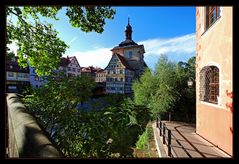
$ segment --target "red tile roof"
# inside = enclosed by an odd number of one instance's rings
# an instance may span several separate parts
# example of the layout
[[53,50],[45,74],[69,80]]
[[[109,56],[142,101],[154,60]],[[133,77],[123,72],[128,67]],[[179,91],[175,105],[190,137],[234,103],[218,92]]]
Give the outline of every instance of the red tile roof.
[[81,72],[89,72],[94,73],[99,71],[103,69],[99,68],[96,68],[92,66],[88,66],[90,67],[81,67]]
[[95,72],[98,73],[104,73],[105,70],[100,68]]
[[65,67],[67,67],[74,58],[75,58],[75,59],[79,66],[80,68],[80,66],[76,57],[75,56],[67,57],[69,56],[65,57],[62,57],[61,59],[60,66]]
[[69,57],[66,58],[64,57],[61,58],[60,66],[65,67],[67,67],[70,62]]

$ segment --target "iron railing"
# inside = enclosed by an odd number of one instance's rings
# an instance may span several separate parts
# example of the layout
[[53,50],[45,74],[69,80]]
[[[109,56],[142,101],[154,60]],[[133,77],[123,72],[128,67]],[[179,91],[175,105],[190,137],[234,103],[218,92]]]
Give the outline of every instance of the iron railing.
[[172,136],[171,130],[167,128],[165,123],[161,123],[163,122],[158,118],[157,119],[156,125],[158,129],[159,128],[160,137],[164,137],[162,138],[163,140],[163,144],[166,145],[167,149],[167,154],[169,157],[173,157],[172,150],[171,142]]
[[182,149],[183,149],[186,154],[191,158],[191,155],[187,152],[185,148],[172,133],[170,129],[168,128],[167,127],[165,122],[164,124],[161,120],[160,114],[157,118],[156,122],[156,126],[159,130],[159,134],[161,138],[162,136],[163,144],[166,145],[167,149],[167,155],[170,157],[175,157],[177,153],[176,152],[173,147],[171,143],[172,139],[176,141],[181,148]]

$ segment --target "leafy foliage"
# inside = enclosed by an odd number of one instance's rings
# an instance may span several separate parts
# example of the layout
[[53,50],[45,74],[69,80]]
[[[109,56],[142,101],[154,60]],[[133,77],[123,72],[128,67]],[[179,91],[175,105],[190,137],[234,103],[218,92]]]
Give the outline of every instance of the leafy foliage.
[[89,111],[79,110],[75,109],[78,103],[87,101],[91,96],[91,91],[94,86],[93,80],[79,77],[74,77],[66,78],[60,73],[57,74],[48,79],[48,83],[40,88],[33,91],[33,94],[24,98],[25,103],[28,108],[38,119],[43,125],[57,144],[58,144],[63,153],[68,157],[92,158],[95,157],[120,157],[132,157],[132,150],[131,148],[137,140],[138,135],[142,133],[150,117],[150,113],[147,108],[141,105],[137,105],[131,100],[119,95],[110,95],[103,98],[111,104],[99,110],[95,109]]
[[102,33],[104,29],[103,28],[105,24],[105,18],[112,19],[113,19],[113,16],[115,13],[116,12],[109,7],[89,6],[83,7],[75,6],[73,7],[68,7],[67,10],[66,15],[70,18],[70,22],[73,27],[82,28],[80,29],[86,32],[94,31],[100,33]]
[[169,112],[173,112],[178,114],[181,113],[189,113],[193,114],[195,110],[195,85],[190,88],[187,85],[187,81],[190,79],[195,80],[195,57],[190,58],[187,63],[185,62],[180,62],[177,64],[169,61],[165,55],[162,55],[160,58],[158,63],[154,72],[152,73],[148,70],[141,76],[140,80],[134,83],[133,84],[135,103],[147,106],[151,110],[154,118],[158,113]]
[[[176,121],[177,120],[192,122],[195,122],[196,101],[196,97],[195,78],[195,57],[191,57],[186,64],[186,62],[179,62],[177,66],[176,73],[177,79],[179,79],[177,83],[177,89],[179,92],[181,96],[179,100],[177,102],[174,109],[175,113],[174,116]],[[193,81],[193,85],[189,87],[187,84],[188,79]]]
[[9,61],[12,60],[15,55],[14,52],[9,52],[7,56],[7,60]]
[[158,89],[155,89],[155,93],[151,100],[149,107],[152,108],[153,113],[163,112],[168,111],[173,107],[179,96],[179,94],[177,90],[176,89],[177,84],[177,80],[175,80],[175,64],[169,61],[168,60],[166,56],[161,56],[157,65],[155,73],[155,84],[154,86]]
[[[7,44],[11,44],[14,40],[19,48],[17,51],[18,61],[19,65],[25,67],[29,64],[36,68],[36,72],[39,76],[48,75],[52,72],[52,70],[58,69],[60,61],[60,57],[64,54],[66,50],[69,46],[57,36],[58,32],[53,29],[53,25],[45,22],[42,22],[40,18],[43,17],[51,18],[55,20],[59,20],[56,16],[59,10],[63,9],[61,6],[43,7],[35,6],[37,7],[19,7],[15,6],[13,7],[7,7],[7,14],[8,18],[7,25]],[[105,24],[105,19],[113,19],[113,15],[115,14],[115,10],[114,10],[109,7],[94,7],[92,6],[88,7],[84,7],[72,6],[66,8],[66,15],[70,18],[70,22],[73,27],[77,27],[86,32],[94,31],[99,33],[103,33],[103,28]],[[14,16],[18,19],[14,23],[10,18]],[[9,51],[9,48],[6,49]]]
[[91,94],[91,90],[95,86],[95,82],[92,79],[79,77],[67,77],[62,72],[58,72],[48,77],[48,81],[43,87],[37,88],[32,91],[32,95],[25,96],[25,102],[29,107],[36,115],[41,117],[41,120],[45,128],[50,130],[50,135],[54,138],[55,133],[53,129],[61,128],[61,123],[65,124],[61,121],[67,116],[70,120],[74,120],[74,114],[77,112],[76,107],[77,104],[82,101],[85,101],[90,98]]
[[139,139],[136,144],[136,148],[139,149],[147,149],[147,132],[145,132],[147,131],[143,132],[143,134],[139,136]]
[[151,122],[150,121],[147,125],[145,130],[142,135],[139,135],[139,138],[137,142],[136,143],[136,149],[148,149],[148,145],[150,141],[153,137],[153,130]]
[[128,156],[132,157],[132,151],[131,147],[136,143],[138,135],[142,133],[148,122],[150,118],[150,114],[148,110],[148,109],[143,106],[136,105],[131,101],[127,100],[121,104],[119,108],[110,108],[113,109],[111,114],[112,118],[112,122],[110,123],[111,127],[110,132],[111,132],[111,136],[109,137],[113,139],[113,141],[111,145],[111,149],[112,153],[118,153],[123,157],[128,157]]
[[151,95],[154,94],[154,77],[148,68],[147,68],[142,76],[141,75],[140,81],[137,81],[133,83],[132,87],[134,91],[134,100],[136,103],[137,104],[144,105],[148,103],[148,98],[153,96]]

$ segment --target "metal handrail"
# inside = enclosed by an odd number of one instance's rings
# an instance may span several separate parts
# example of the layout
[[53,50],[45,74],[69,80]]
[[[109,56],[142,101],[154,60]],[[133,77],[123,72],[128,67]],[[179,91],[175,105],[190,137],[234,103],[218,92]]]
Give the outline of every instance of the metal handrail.
[[[164,143],[167,147],[167,154],[169,157],[173,157],[173,155],[171,151],[172,147],[171,144],[171,140],[172,136],[171,138],[172,135],[171,130],[167,128],[165,123],[162,124],[161,119],[160,121],[160,125],[159,129],[160,127],[160,132],[163,138],[163,145]],[[166,132],[167,129],[167,134]],[[162,131],[163,129],[163,133]]]
[[[191,156],[186,150],[183,146],[178,140],[172,133],[170,129],[166,127],[166,124],[161,121],[160,117],[161,116],[157,117],[156,127],[159,128],[160,136],[161,137],[162,135],[163,139],[163,145],[164,143],[167,147],[168,153],[166,154],[170,157],[173,157],[172,151],[173,151],[175,155],[176,153],[174,149],[171,144],[171,140],[174,139],[190,158]],[[167,133],[166,132],[167,129]],[[167,136],[165,135],[167,134]]]

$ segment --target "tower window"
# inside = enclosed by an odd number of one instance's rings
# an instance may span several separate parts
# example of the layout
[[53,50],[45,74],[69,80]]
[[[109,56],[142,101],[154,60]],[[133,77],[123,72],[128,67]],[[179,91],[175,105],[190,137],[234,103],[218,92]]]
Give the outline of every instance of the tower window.
[[132,58],[132,51],[129,51],[128,54],[128,58]]

